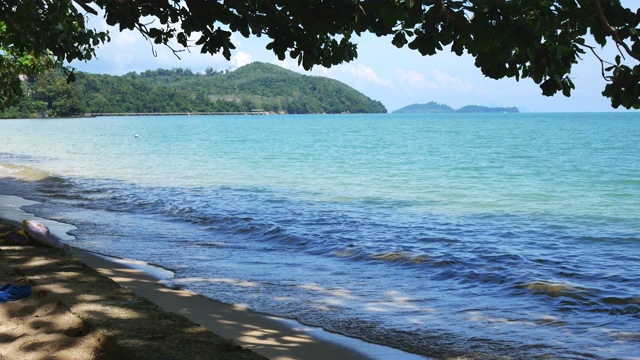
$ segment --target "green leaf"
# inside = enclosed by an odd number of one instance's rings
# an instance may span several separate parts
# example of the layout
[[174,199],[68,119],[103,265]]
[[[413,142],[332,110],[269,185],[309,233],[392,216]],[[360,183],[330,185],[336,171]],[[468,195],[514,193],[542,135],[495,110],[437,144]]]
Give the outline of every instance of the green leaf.
[[396,33],[392,41],[392,44],[399,48],[401,48],[408,43],[404,33],[403,32],[399,32],[397,33]]

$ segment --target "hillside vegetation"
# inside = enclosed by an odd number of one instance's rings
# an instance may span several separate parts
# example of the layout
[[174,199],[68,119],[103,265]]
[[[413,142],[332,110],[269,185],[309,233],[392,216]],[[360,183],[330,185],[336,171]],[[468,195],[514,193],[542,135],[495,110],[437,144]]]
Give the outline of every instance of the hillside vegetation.
[[412,104],[397,110],[393,113],[416,113],[437,112],[452,112],[456,110],[447,105],[434,102],[430,102],[425,104]]
[[445,104],[440,104],[432,101],[424,104],[412,104],[397,110],[393,111],[393,113],[440,113],[444,112],[457,113],[517,113],[520,111],[515,107],[489,107],[474,105],[467,105],[456,110]]
[[76,73],[76,82],[67,85],[61,75],[51,72],[28,84],[27,98],[17,107],[6,112],[3,117],[18,117],[33,116],[34,112],[46,113],[50,116],[72,116],[87,113],[155,113],[178,112],[249,112],[253,110],[293,114],[316,113],[383,113],[387,110],[379,101],[375,101],[345,84],[329,78],[303,75],[271,64],[261,63],[252,63],[234,71],[218,72],[208,69],[205,74],[194,73],[190,70],[180,68],[151,70],[140,73],[134,72],[121,76]]

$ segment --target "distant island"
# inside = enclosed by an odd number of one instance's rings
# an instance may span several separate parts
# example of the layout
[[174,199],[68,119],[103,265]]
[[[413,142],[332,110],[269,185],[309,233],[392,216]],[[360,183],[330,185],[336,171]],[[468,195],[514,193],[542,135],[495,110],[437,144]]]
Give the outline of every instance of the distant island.
[[132,72],[121,76],[117,76],[79,72],[75,74],[75,82],[67,83],[66,76],[60,70],[53,70],[36,78],[26,79],[23,83],[26,95],[19,105],[0,114],[0,118],[43,117],[66,117],[107,114],[131,114],[135,115],[162,114],[301,114],[384,113],[388,111],[381,102],[372,99],[342,82],[325,77],[304,75],[269,63],[254,62],[232,71],[207,69],[203,74],[180,68],[149,70],[140,73]]
[[456,110],[445,104],[436,103],[432,101],[424,104],[412,104],[392,112],[395,113],[520,113],[517,107],[489,107],[474,105],[468,105]]

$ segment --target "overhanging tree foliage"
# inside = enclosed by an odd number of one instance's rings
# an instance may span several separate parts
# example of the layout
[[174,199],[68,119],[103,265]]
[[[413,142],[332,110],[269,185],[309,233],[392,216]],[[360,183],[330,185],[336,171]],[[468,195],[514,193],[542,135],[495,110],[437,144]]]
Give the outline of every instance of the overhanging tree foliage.
[[422,55],[431,55],[447,47],[458,55],[467,53],[475,58],[475,65],[489,78],[529,78],[540,85],[543,94],[549,96],[560,92],[569,97],[574,85],[569,77],[572,65],[578,62],[582,56],[598,56],[599,47],[612,42],[619,50],[619,55],[612,59],[601,59],[602,68],[595,71],[608,81],[602,94],[611,99],[613,107],[640,108],[640,11],[624,8],[618,0],[183,0],[0,0],[0,47],[7,53],[52,56],[58,61],[87,60],[94,56],[96,46],[108,40],[107,34],[86,29],[86,16],[98,16],[98,10],[102,10],[107,23],[121,30],[137,30],[151,42],[176,47],[199,47],[203,53],[221,53],[228,59],[234,46],[230,39],[232,32],[246,36],[266,36],[272,41],[266,46],[282,59],[289,55],[308,70],[315,65],[329,66],[352,60],[357,56],[357,47],[353,36],[368,33],[389,37],[394,45],[419,51]]

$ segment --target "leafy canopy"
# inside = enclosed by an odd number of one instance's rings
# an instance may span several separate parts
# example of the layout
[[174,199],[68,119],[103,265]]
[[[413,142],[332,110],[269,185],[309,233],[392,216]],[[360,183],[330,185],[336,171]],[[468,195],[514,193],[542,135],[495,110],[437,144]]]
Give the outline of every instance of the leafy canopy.
[[[230,39],[233,32],[246,36],[266,36],[272,41],[266,46],[282,59],[289,55],[308,70],[315,65],[329,66],[352,60],[358,55],[353,36],[368,33],[389,37],[395,46],[413,49],[424,55],[431,55],[448,47],[459,56],[466,52],[475,58],[475,65],[489,78],[529,78],[539,85],[544,95],[553,95],[560,92],[569,97],[574,85],[569,76],[572,67],[586,52],[597,56],[598,47],[612,42],[619,50],[619,55],[608,61],[600,58],[602,66],[599,72],[607,81],[603,95],[610,98],[613,107],[640,108],[640,11],[624,8],[618,0],[183,0],[0,0],[0,47],[6,52],[19,55],[52,56],[59,61],[88,60],[95,55],[95,47],[108,40],[108,34],[86,29],[86,16],[96,16],[101,9],[107,23],[120,29],[137,30],[151,42],[172,47],[199,47],[202,53],[221,53],[228,59],[234,46]],[[589,45],[587,39],[593,39],[598,45]]]

